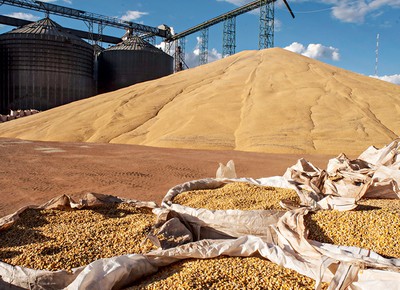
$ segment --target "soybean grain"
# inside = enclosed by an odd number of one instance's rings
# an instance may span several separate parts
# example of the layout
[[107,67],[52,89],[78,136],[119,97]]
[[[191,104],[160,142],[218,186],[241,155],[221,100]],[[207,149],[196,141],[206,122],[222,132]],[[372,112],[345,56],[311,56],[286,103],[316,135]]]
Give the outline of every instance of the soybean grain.
[[[207,259],[193,259],[183,260],[163,268],[155,274],[141,280],[137,284],[126,289],[127,290],[178,289],[285,289],[314,289],[315,285],[315,281],[308,277],[300,274],[293,270],[279,266],[263,258],[255,257],[230,257],[222,256],[217,258]],[[327,289],[328,284],[324,283],[322,289]]]
[[267,186],[260,186],[243,182],[233,182],[227,184],[222,187],[216,189],[196,190],[184,192],[176,196],[172,201],[175,203],[195,208],[203,208],[211,210],[226,210],[230,209],[247,210],[282,210],[282,208],[279,204],[280,201],[286,199],[300,204],[300,199],[295,191],[291,189],[282,188]]
[[73,268],[86,265],[95,260],[102,258],[107,258],[130,253],[145,253],[156,248],[145,238],[155,221],[155,217],[150,210],[140,209],[128,204],[120,204],[118,205],[107,205],[90,209],[74,210],[59,210],[55,209],[45,210],[29,209],[22,213],[20,219],[9,229],[0,234],[0,260],[10,264],[36,269],[49,270],[65,270],[69,271]]
[[391,257],[400,258],[400,199],[365,199],[359,201],[356,209],[351,211],[323,210],[310,214],[305,217],[305,225],[309,232],[308,237],[309,239],[331,244],[347,246],[354,246],[374,251],[386,257]]

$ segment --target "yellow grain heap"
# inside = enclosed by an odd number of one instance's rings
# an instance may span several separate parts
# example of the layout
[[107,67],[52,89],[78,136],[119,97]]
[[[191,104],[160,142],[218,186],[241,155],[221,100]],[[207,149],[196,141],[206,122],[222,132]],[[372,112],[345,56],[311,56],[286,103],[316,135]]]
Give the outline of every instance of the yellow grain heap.
[[309,228],[309,239],[332,244],[348,246],[354,246],[367,249],[372,250],[384,256],[400,258],[400,200],[374,199],[365,199],[358,202],[358,206],[355,210],[342,212],[334,210],[326,210],[308,214],[305,219],[306,228]]
[[[128,288],[125,290],[152,289],[252,289],[314,289],[315,284],[314,280],[289,269],[277,265],[265,259],[256,257],[230,257],[222,256],[211,259],[193,259],[183,260],[163,268],[153,275],[143,279],[134,286]],[[323,284],[323,289],[327,289],[327,285]]]
[[128,204],[120,204],[118,205],[108,205],[89,209],[75,210],[43,210],[29,209],[22,213],[20,219],[9,229],[0,234],[0,260],[10,264],[36,269],[58,270],[63,269],[68,271],[72,268],[86,265],[95,260],[131,253],[141,253],[148,252],[154,248],[148,239],[142,246],[148,232],[155,221],[155,217],[150,210],[140,209]]
[[227,184],[222,187],[216,189],[196,190],[184,192],[176,196],[172,201],[175,203],[196,208],[203,208],[213,210],[226,210],[230,209],[247,210],[282,210],[282,208],[279,204],[280,200],[287,199],[299,204],[300,200],[297,194],[294,190],[282,188],[266,186],[259,186],[243,182],[233,182]]

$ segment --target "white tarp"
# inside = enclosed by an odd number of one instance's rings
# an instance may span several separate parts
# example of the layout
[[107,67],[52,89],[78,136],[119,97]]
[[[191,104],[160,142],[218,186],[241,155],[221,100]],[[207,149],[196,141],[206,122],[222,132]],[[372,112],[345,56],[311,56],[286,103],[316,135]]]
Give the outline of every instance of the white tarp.
[[[257,179],[247,178],[236,178],[233,163],[219,169],[218,174],[219,178],[191,181],[174,187],[166,194],[161,207],[153,210],[159,217],[158,228],[170,235],[183,236],[185,241],[194,241],[182,245],[141,255],[133,254],[95,261],[85,267],[78,268],[71,274],[64,271],[53,272],[32,270],[0,263],[0,289],[8,289],[17,286],[27,289],[113,289],[121,289],[144,276],[154,273],[161,267],[181,259],[192,258],[212,258],[220,255],[237,256],[249,256],[257,253],[277,264],[292,269],[316,280],[316,286],[318,290],[322,281],[330,283],[329,289],[400,289],[400,259],[387,259],[373,252],[355,247],[346,247],[320,243],[306,239],[304,223],[303,219],[309,210],[328,209],[351,210],[356,206],[356,201],[362,197],[398,198],[399,194],[400,170],[399,142],[397,140],[380,150],[370,147],[357,160],[350,160],[343,154],[330,161],[326,170],[321,170],[302,158],[282,176]],[[295,189],[300,196],[302,207],[287,205],[288,211],[242,211],[238,210],[214,211],[203,209],[195,209],[173,203],[173,197],[182,192],[196,189],[217,188],[225,183],[236,181],[249,182],[254,184],[276,186]],[[5,219],[4,225],[10,226],[14,217],[10,216]],[[66,196],[62,197],[73,207],[75,203]],[[163,226],[169,222],[174,226]]]

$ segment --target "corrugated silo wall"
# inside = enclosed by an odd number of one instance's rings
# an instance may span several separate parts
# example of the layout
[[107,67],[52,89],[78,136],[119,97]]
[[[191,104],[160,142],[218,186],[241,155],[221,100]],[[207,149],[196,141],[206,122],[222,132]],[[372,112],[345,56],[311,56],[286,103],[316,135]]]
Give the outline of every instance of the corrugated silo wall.
[[59,36],[35,34],[13,34],[1,34],[0,41],[2,48],[2,79],[7,84],[1,92],[2,106],[3,111],[22,109],[32,109],[45,110],[93,95],[94,91],[93,70],[93,50],[90,46],[82,45]]
[[98,82],[99,93],[102,93],[112,91],[138,83],[159,78],[173,73],[173,58],[167,54],[161,52],[155,52],[144,50],[104,50],[99,57],[99,78]]
[[3,47],[2,43],[0,41],[0,114],[7,114],[7,97],[6,99],[8,88],[7,90],[8,85],[8,81],[7,74],[8,68],[6,58],[7,60],[7,56]]

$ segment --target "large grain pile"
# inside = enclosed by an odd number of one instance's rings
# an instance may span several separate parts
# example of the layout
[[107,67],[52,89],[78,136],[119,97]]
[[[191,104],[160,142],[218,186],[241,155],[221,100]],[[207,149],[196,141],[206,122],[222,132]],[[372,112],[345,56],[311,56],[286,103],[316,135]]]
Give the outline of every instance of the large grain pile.
[[400,119],[397,114],[400,103],[400,86],[351,72],[278,48],[256,51],[244,51],[212,63],[155,80],[76,102],[28,117],[0,124],[0,136],[32,140],[53,141],[103,142],[146,145],[158,147],[230,150],[279,153],[309,153],[336,154],[343,152],[357,154],[370,145],[381,146],[390,142],[400,134]]
[[[190,259],[181,261],[165,267],[155,274],[138,282],[138,284],[125,290],[151,289],[251,289],[314,289],[315,285],[314,280],[289,269],[277,265],[265,259],[256,257],[222,257],[210,259]],[[324,283],[322,288],[327,290],[327,284]]]
[[230,209],[247,210],[282,210],[280,203],[281,200],[289,200],[295,203],[299,204],[300,200],[297,194],[294,190],[268,186],[260,186],[243,182],[231,182],[233,183],[228,183],[221,187],[216,189],[197,190],[187,191],[176,196],[173,200],[173,202],[179,204],[195,208],[203,208],[213,210],[226,210]]
[[29,209],[22,213],[19,220],[9,229],[0,234],[0,260],[10,264],[36,269],[59,270],[63,269],[70,270],[75,267],[84,266],[98,259],[133,253],[144,253],[154,249],[152,243],[145,239],[155,220],[155,216],[149,211],[145,209],[140,209],[128,204],[120,204],[118,205],[106,205],[89,209],[75,210],[59,210],[51,209],[43,210]]
[[388,257],[400,258],[400,200],[376,199],[359,200],[357,210],[340,212],[335,210],[322,210],[308,215],[305,219],[306,228],[308,228],[309,232],[308,238],[314,240],[337,245],[350,246],[354,246],[371,250]]

